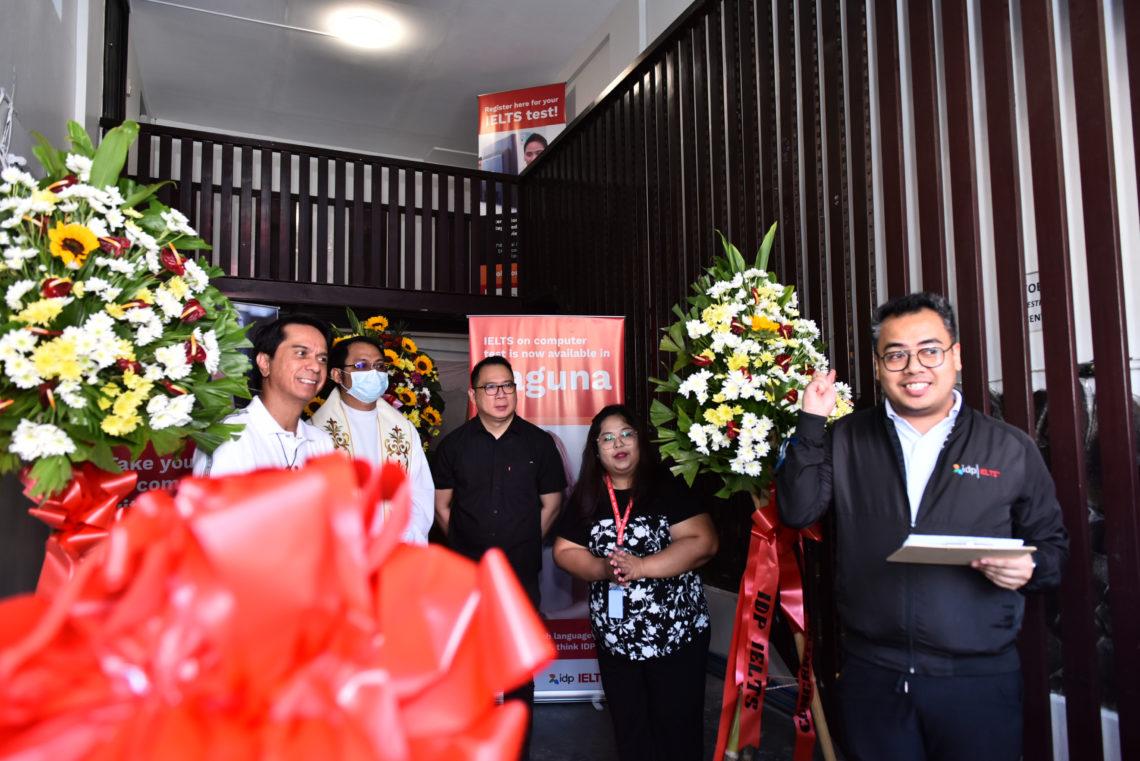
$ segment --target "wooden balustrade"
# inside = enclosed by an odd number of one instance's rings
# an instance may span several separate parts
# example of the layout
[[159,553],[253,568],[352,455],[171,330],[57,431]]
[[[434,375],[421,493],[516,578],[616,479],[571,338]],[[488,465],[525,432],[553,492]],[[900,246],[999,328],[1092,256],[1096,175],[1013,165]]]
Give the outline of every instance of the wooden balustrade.
[[143,123],[138,143],[132,153],[128,171],[138,182],[172,181],[159,192],[161,200],[184,213],[212,248],[209,258],[226,273],[221,288],[234,297],[283,304],[374,306],[406,311],[429,311],[460,315],[473,311],[519,311],[519,288],[507,274],[519,268],[518,224],[519,178],[512,176]]

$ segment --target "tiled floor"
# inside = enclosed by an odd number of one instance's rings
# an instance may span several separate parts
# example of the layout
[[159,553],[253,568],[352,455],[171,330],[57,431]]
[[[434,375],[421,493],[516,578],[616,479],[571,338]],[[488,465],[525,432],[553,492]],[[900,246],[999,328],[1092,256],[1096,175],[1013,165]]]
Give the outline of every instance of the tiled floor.
[[[564,704],[538,704],[535,709],[534,734],[532,746],[532,761],[609,761],[617,759],[608,712],[603,703],[600,710],[587,702]],[[789,714],[780,708],[786,701],[778,699],[770,693],[765,702],[763,722],[762,749],[751,757],[755,761],[784,761],[792,757],[794,734]],[[724,680],[711,674],[706,681],[705,710],[705,759],[711,759],[715,748],[716,733]],[[816,758],[822,758],[817,747]]]

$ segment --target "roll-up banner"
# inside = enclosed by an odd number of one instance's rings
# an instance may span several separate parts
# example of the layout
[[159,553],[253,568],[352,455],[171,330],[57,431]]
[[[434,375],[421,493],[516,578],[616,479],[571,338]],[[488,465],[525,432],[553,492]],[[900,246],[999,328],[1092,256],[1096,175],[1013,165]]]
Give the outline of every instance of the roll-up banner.
[[[566,87],[564,82],[478,96],[479,124],[478,136],[479,168],[486,171],[518,175],[545,151],[547,146],[566,126]],[[501,258],[509,263],[509,282],[505,279],[504,264],[496,265],[493,274],[489,275],[485,264],[480,264],[480,293],[518,296],[518,245],[517,208],[503,197],[501,183],[489,183],[483,194],[480,216],[492,215],[494,221],[487,233],[495,245],[504,249]]]
[[[470,316],[469,325],[471,366],[487,356],[502,355],[511,363],[517,386],[519,416],[549,431],[562,455],[569,489],[578,473],[591,419],[605,405],[624,402],[624,318],[571,316]],[[589,620],[587,583],[573,579],[555,566],[551,556],[552,535],[544,545],[541,579],[541,612],[558,651],[557,659],[535,677],[536,700],[548,702],[598,699],[603,695]]]

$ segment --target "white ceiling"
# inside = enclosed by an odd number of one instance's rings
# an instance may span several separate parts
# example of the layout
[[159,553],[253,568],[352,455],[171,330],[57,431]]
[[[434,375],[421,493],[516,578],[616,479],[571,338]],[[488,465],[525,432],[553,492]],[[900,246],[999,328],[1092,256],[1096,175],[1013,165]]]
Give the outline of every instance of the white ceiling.
[[409,37],[397,50],[369,51],[348,47],[335,38],[305,30],[324,31],[326,14],[346,3],[342,0],[131,0],[131,34],[146,115],[159,121],[453,165],[474,166],[478,94],[550,83],[619,4],[619,0],[356,0],[350,4],[371,6],[401,18]]

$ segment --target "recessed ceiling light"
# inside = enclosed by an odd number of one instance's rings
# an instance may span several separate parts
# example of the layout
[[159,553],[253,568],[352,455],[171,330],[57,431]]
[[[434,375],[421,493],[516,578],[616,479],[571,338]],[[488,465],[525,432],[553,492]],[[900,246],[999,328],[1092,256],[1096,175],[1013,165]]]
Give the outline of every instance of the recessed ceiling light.
[[392,15],[368,7],[350,7],[334,11],[329,17],[329,29],[331,33],[349,45],[366,49],[382,49],[394,47],[404,38],[405,31],[402,23]]

